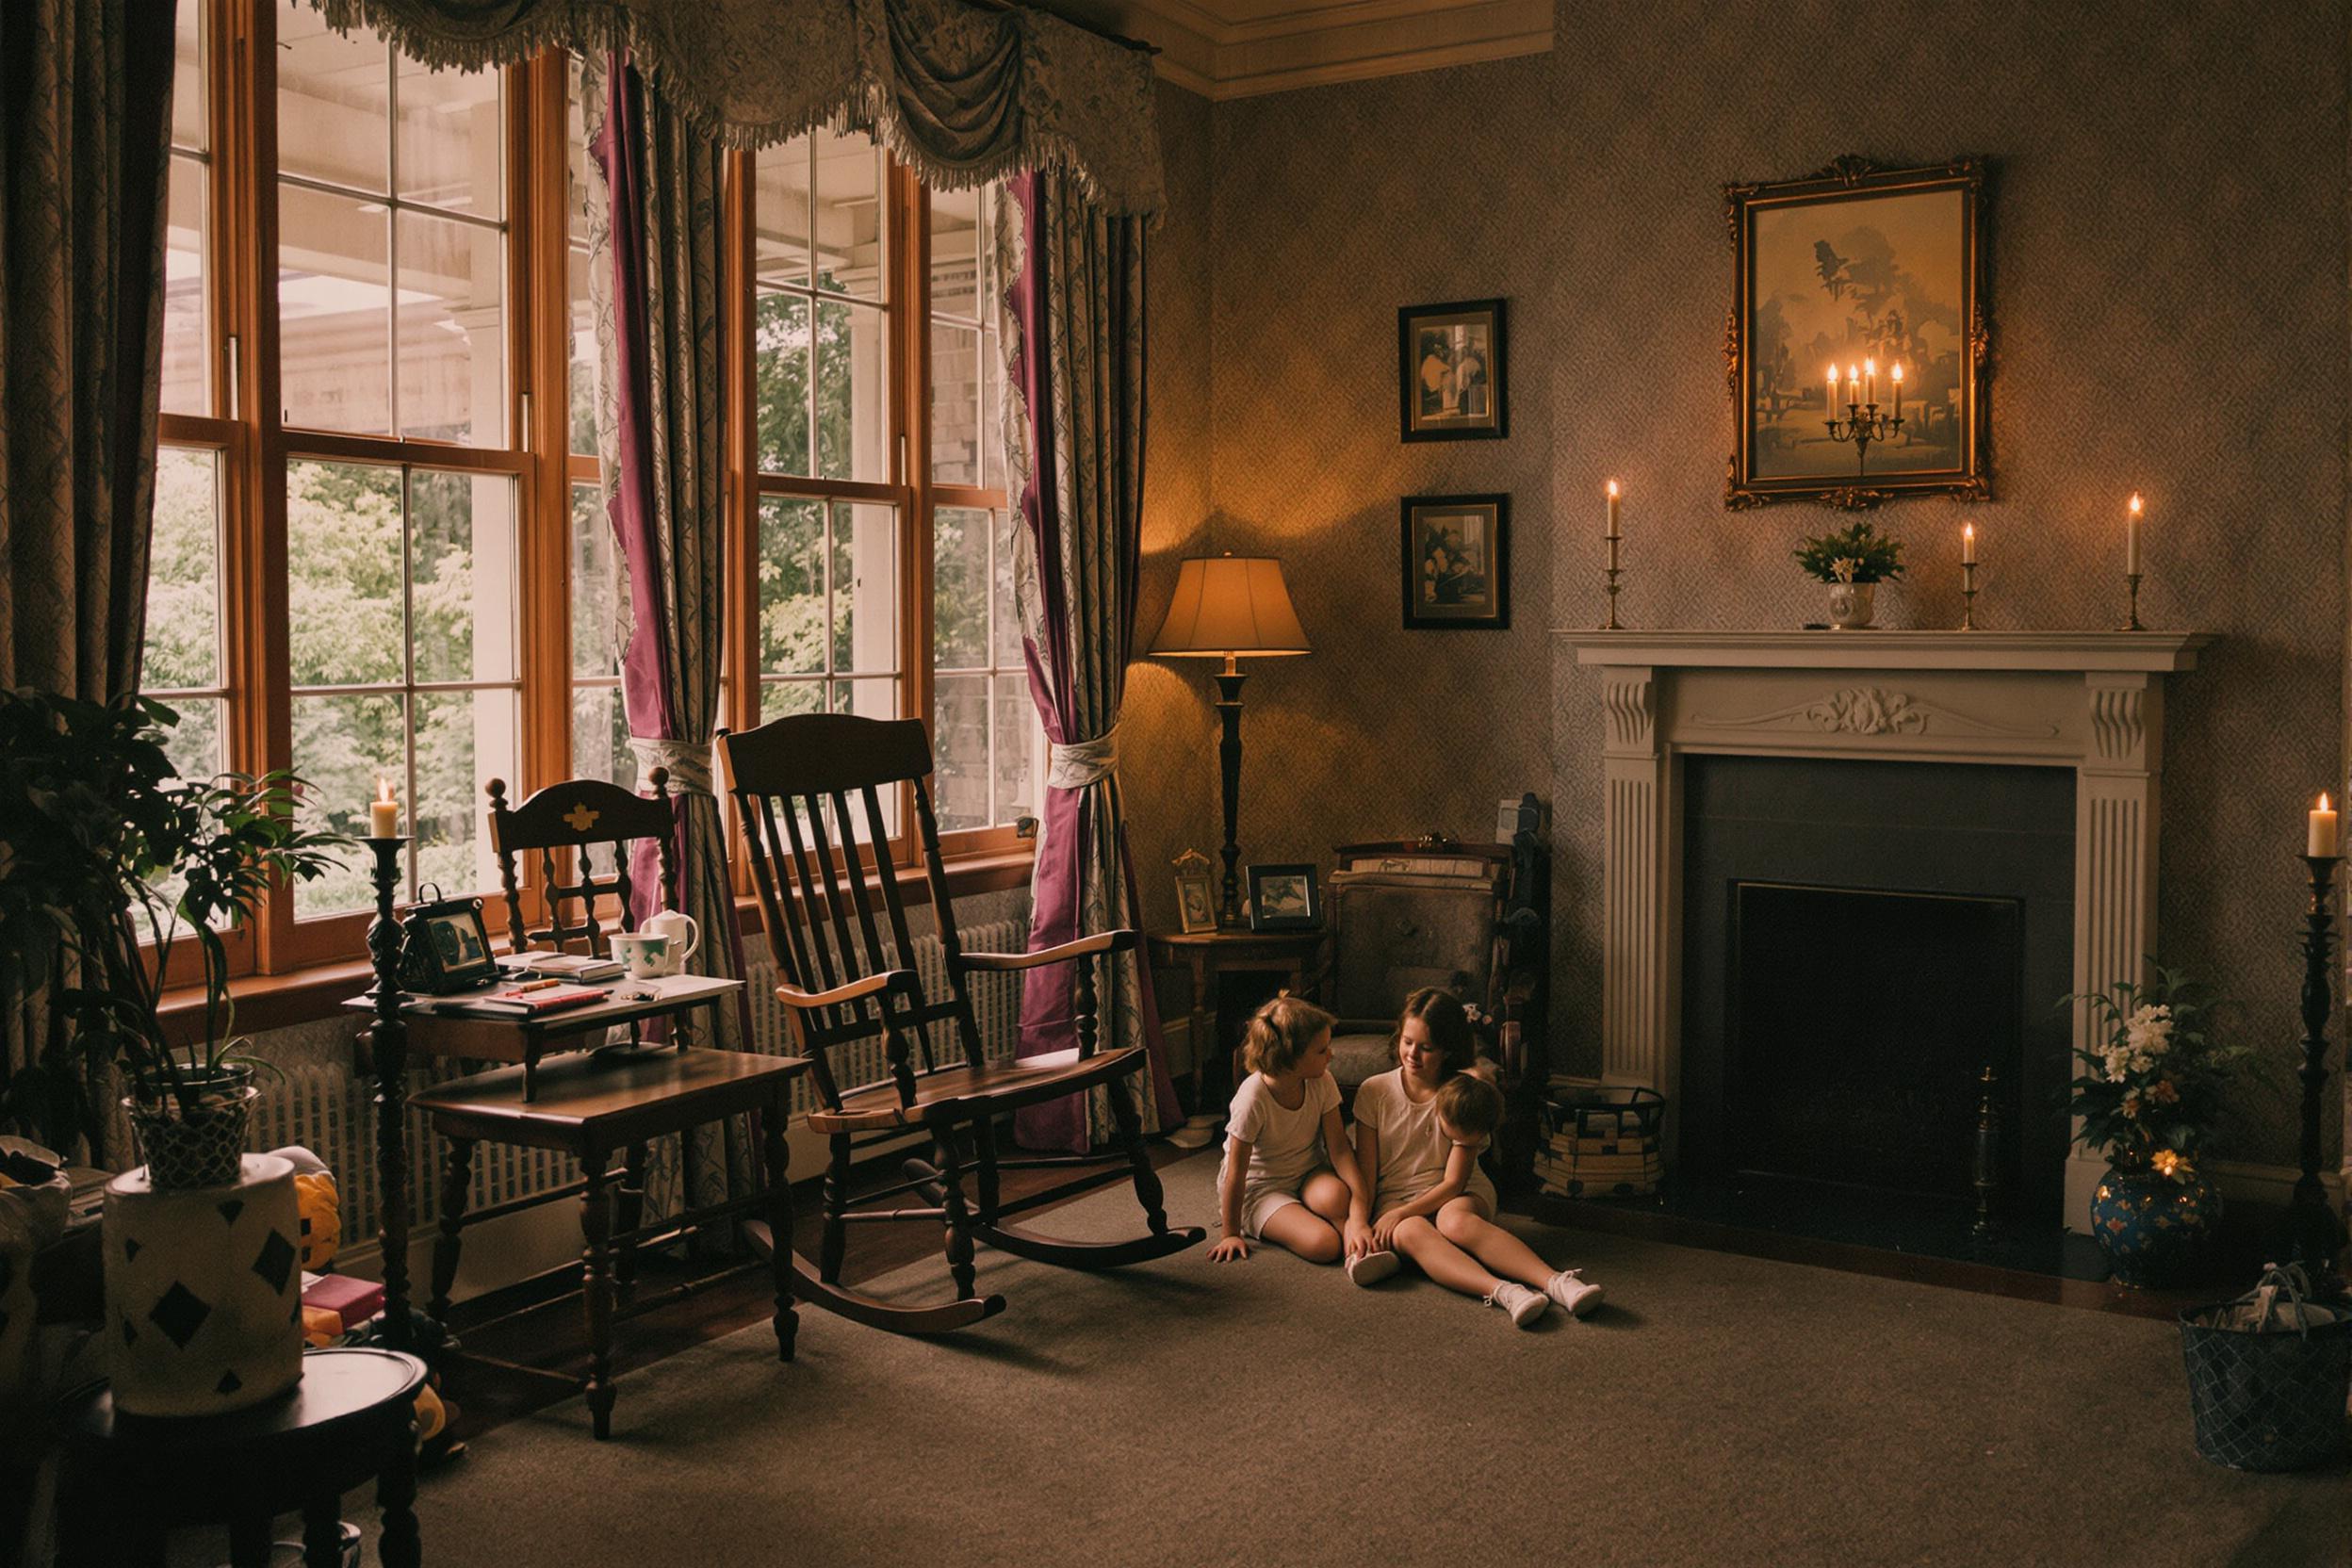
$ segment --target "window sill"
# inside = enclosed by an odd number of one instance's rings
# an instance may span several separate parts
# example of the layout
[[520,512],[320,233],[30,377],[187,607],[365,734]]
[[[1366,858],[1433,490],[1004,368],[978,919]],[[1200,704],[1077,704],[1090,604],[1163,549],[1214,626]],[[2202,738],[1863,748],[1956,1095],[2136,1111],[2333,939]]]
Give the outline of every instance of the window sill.
[[[364,992],[374,981],[368,960],[351,959],[306,967],[279,974],[244,976],[230,982],[238,1033],[250,1036],[345,1015],[344,1002]],[[948,863],[946,870],[951,897],[961,898],[1026,886],[1032,873],[1033,846],[1023,843],[1018,850],[965,857]],[[166,990],[159,1011],[169,1044],[181,1047],[198,1041],[203,1031],[203,987],[182,986]],[[746,938],[764,930],[763,914],[756,896],[736,899],[737,916]],[[928,884],[914,877],[904,888],[910,905],[928,902]]]

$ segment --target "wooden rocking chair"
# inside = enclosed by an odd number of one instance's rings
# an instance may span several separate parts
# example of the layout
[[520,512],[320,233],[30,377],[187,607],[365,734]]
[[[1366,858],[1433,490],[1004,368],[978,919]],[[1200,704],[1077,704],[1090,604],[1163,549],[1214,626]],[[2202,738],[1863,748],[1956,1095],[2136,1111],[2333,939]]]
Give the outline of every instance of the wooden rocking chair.
[[[796,1287],[808,1303],[891,1331],[928,1335],[962,1328],[1003,1311],[1004,1298],[974,1293],[974,1240],[1035,1261],[1093,1270],[1166,1256],[1202,1240],[1202,1228],[1169,1229],[1130,1083],[1148,1064],[1142,1048],[1098,1050],[1094,964],[1103,956],[1135,950],[1136,933],[1117,929],[1024,955],[964,953],[957,939],[927,782],[934,766],[923,724],[815,713],[788,717],[717,741],[724,778],[744,828],[768,939],[785,983],[777,988],[805,1055],[812,1060],[820,1101],[808,1125],[829,1139],[822,1244],[816,1268],[794,1257]],[[999,1063],[985,1062],[969,991],[969,974],[1078,962],[1077,1049]],[[839,1283],[848,1226],[888,1219],[942,1223],[956,1298],[934,1306],[901,1305],[858,1293]],[[998,1157],[996,1118],[1012,1110],[1100,1086],[1106,1089],[1122,1152],[1097,1156]],[[947,995],[929,997],[910,965],[913,948],[897,871],[873,848],[889,841],[882,799],[911,783],[922,857],[945,961]],[[1107,1244],[1058,1240],[1007,1223],[1015,1215],[1119,1178],[1122,1157],[1149,1226],[1145,1235]],[[930,1134],[933,1158],[906,1161],[907,1180],[858,1200],[862,1203],[914,1192],[929,1206],[851,1210],[846,1193],[853,1154],[913,1130]],[[835,1070],[835,1053],[881,1038],[889,1077],[844,1092]],[[1048,1190],[1007,1200],[1000,1197],[1000,1171],[1063,1167],[1093,1168]],[[945,1025],[962,1060],[934,1051],[933,1031]]]

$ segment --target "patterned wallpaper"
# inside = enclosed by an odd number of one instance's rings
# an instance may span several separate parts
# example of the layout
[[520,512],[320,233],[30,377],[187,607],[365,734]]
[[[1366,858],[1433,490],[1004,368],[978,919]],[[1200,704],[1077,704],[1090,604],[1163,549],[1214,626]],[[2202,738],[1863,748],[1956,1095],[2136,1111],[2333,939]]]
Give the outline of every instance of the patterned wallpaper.
[[[1772,628],[1813,617],[1816,597],[1787,552],[1833,514],[1798,506],[1728,514],[1719,503],[1730,426],[1719,366],[1730,276],[1720,183],[1796,176],[1851,150],[1888,163],[1988,153],[2000,171],[1991,214],[1993,503],[1906,501],[1877,514],[1909,547],[1915,580],[1880,596],[1888,625],[1948,625],[1957,616],[1957,533],[1971,519],[1982,538],[1980,625],[2106,627],[2119,614],[2122,500],[2135,487],[2149,498],[2144,620],[2220,633],[2202,668],[2173,685],[2161,912],[2164,956],[2220,980],[2262,1063],[2225,1153],[2293,1163],[2301,808],[2343,775],[2347,430],[2346,6],[2148,8],[2129,0],[2055,8],[2008,0],[1963,8],[1894,0],[1861,28],[1827,0],[1742,0],[1678,12],[1615,0],[1564,0],[1551,55],[1209,105],[1163,88],[1173,210],[1152,257],[1153,423],[1141,637],[1155,629],[1178,556],[1210,548],[1279,553],[1315,653],[1255,666],[1246,694],[1245,859],[1325,859],[1334,842],[1442,827],[1483,838],[1496,799],[1535,789],[1556,812],[1555,1063],[1589,1068],[1597,1060],[1598,693],[1548,632],[1598,620],[1601,481],[1625,481],[1628,625]],[[1217,841],[1212,691],[1203,669],[1141,658],[1132,674],[1123,771],[1152,918],[1171,919],[1167,857]],[[1511,299],[1509,440],[1407,447],[1396,435],[1396,307],[1488,294]],[[1400,630],[1396,503],[1406,493],[1489,489],[1513,494],[1513,627],[1507,633]]]

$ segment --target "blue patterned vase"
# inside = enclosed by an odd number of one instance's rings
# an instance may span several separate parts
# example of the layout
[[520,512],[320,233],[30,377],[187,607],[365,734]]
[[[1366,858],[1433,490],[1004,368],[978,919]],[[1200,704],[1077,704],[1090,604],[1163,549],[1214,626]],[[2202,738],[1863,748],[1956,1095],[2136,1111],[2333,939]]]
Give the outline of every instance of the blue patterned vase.
[[2218,1189],[2203,1174],[2193,1171],[2183,1181],[2151,1170],[2127,1170],[2111,1167],[2095,1190],[2090,1208],[2092,1233],[2106,1256],[2116,1282],[2137,1288],[2162,1288],[2193,1282],[2204,1272],[2211,1239],[2217,1230],[2224,1206]]

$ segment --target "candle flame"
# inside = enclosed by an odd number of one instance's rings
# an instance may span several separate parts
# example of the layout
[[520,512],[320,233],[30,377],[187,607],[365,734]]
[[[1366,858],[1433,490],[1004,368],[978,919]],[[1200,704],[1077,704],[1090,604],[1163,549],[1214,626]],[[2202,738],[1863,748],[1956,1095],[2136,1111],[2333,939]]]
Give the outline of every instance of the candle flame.
[[393,802],[394,798],[390,780],[386,776],[379,775],[377,779],[378,787],[378,802],[388,804]]
[[1964,525],[1964,537],[1971,542],[1975,538],[1973,523]]
[[1608,496],[1613,499],[1619,498],[1620,494],[1619,482],[1613,479],[1607,482],[1606,489]]
[[1903,368],[1902,363],[1897,361],[1892,368],[1892,377],[1895,382],[1900,383],[1903,378]]
[[1839,379],[1838,371],[1837,366],[1833,363],[1827,368],[1826,378],[1829,385],[1834,389]]
[[1865,374],[1875,376],[1875,365],[1873,359],[1866,358],[1864,365]]
[[2130,514],[2136,518],[2143,514],[2143,501],[2141,496],[2135,491],[2130,498],[2129,508]]
[[1847,373],[1847,380],[1852,381],[1859,381],[1858,369],[1850,365]]
[[2322,792],[2318,798],[2318,809],[2324,813],[2331,809],[2329,797],[2326,792]]

